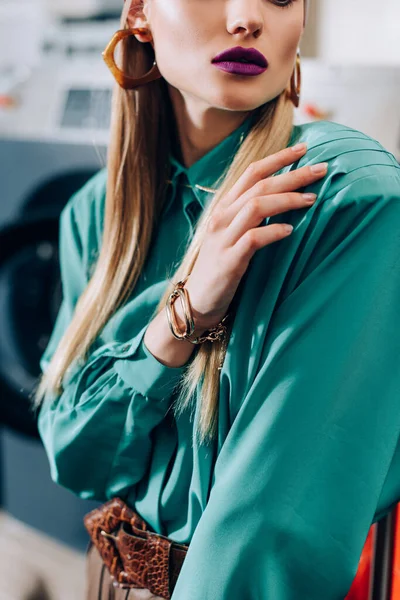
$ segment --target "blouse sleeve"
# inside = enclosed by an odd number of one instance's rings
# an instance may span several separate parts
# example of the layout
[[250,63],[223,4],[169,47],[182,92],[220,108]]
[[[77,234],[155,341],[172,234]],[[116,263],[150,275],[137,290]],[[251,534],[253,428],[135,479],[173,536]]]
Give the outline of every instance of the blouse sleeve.
[[[151,452],[151,432],[162,420],[169,409],[171,396],[185,366],[175,368],[166,366],[157,360],[146,347],[143,340],[147,325],[126,343],[113,342],[101,345],[91,352],[86,363],[80,366],[76,362],[63,380],[64,392],[56,398],[45,398],[38,415],[38,427],[49,460],[52,479],[81,497],[104,501],[116,495],[123,497],[128,492],[133,498],[132,487],[144,476]],[[77,198],[66,204],[60,219],[60,262],[63,299],[50,340],[40,362],[41,370],[45,371],[52,355],[73,314],[76,303],[87,283],[84,264],[85,246],[80,234],[74,208]]]
[[359,560],[370,526],[400,500],[399,434],[400,430],[400,178],[392,169],[392,175],[362,177],[345,186],[333,197],[324,199],[316,208],[313,219],[322,224],[315,250],[298,283],[278,307],[268,330],[260,369],[242,403],[216,461],[214,482],[207,505],[196,528],[171,600],[344,600],[356,574]]

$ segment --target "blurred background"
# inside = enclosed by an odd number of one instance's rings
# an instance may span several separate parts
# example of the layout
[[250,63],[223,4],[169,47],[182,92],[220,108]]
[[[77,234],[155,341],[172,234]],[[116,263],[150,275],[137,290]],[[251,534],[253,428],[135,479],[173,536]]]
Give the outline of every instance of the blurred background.
[[[83,515],[98,504],[82,500],[51,482],[47,459],[38,436],[35,422],[29,411],[29,398],[39,374],[39,360],[47,344],[61,301],[58,255],[58,219],[67,199],[106,163],[111,93],[114,81],[100,54],[118,27],[123,0],[0,0],[0,447],[0,600],[77,600],[83,597],[85,551],[88,539],[82,523]],[[373,0],[312,0],[308,27],[301,46],[302,85],[300,106],[295,112],[296,123],[330,119],[356,128],[379,140],[400,162],[400,3],[396,0],[379,3]],[[372,580],[352,600],[394,600],[381,586],[393,547],[386,544],[394,523],[385,522],[385,536],[375,544],[375,574],[381,569],[373,587]]]

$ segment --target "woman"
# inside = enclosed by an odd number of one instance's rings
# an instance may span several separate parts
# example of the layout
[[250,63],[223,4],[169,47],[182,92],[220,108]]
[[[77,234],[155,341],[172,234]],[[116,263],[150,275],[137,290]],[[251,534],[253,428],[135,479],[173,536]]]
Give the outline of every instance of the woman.
[[[70,199],[62,214],[60,247],[63,301],[54,331],[41,363],[44,375],[36,395],[40,430],[55,481],[80,496],[106,503],[85,520],[94,542],[88,554],[88,598],[109,598],[115,581],[132,587],[114,589],[118,599],[168,598],[184,600],[343,600],[352,583],[369,527],[400,500],[399,334],[400,262],[400,168],[393,155],[364,133],[329,121],[293,126],[293,109],[298,103],[300,71],[297,50],[305,23],[305,0],[167,0],[134,0],[123,9],[121,28],[133,30],[119,44],[121,73],[113,65],[114,40],[104,56],[117,78],[113,101],[112,134],[107,166]],[[217,60],[222,51],[238,47],[256,49],[258,67]],[[313,173],[311,167],[322,163],[322,170]],[[301,192],[317,194],[310,201]]]

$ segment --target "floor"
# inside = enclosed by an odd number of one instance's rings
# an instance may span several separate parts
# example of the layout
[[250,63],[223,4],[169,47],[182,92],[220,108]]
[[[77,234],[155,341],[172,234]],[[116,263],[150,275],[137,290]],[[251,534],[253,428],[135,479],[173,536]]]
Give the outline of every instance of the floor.
[[84,600],[86,555],[68,547],[24,524],[0,510],[0,600]]

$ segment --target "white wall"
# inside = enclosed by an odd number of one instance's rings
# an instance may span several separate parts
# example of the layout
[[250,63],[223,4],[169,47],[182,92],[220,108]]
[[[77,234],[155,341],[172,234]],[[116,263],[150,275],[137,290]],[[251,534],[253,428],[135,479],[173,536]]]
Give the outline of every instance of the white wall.
[[377,0],[314,0],[317,13],[318,30],[317,35],[317,56],[331,64],[396,65],[400,66],[400,0],[385,0],[381,3]]

